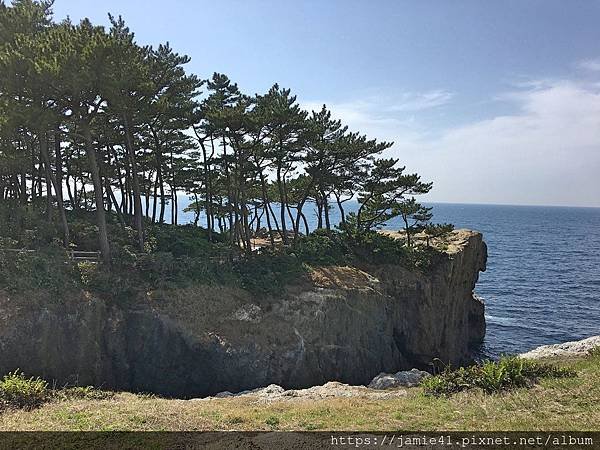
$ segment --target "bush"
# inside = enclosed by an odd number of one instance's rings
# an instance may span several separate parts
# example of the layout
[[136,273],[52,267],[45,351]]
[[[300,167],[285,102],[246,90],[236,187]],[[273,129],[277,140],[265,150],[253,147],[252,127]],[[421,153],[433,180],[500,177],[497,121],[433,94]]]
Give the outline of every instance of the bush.
[[324,230],[318,230],[307,236],[302,236],[297,239],[290,250],[300,261],[313,265],[324,265],[345,264],[350,258],[351,251],[344,243],[342,237],[339,232],[333,232],[328,233]]
[[475,388],[479,388],[488,393],[493,393],[515,388],[532,386],[539,378],[557,378],[572,377],[577,375],[571,370],[516,357],[503,357],[498,361],[484,361],[483,363],[454,370],[448,367],[440,374],[423,379],[421,384],[424,389],[425,394],[436,396],[447,396],[462,391]]
[[16,371],[4,376],[0,382],[0,402],[7,406],[16,408],[29,409],[36,408],[49,399],[49,392],[47,388],[47,383],[43,380],[39,378],[26,378],[24,374]]
[[198,257],[215,256],[221,251],[220,244],[223,238],[217,233],[213,233],[213,243],[208,241],[208,235],[205,229],[192,225],[180,225],[176,226],[175,225],[154,225],[148,228],[148,236],[147,240],[151,243],[151,251],[171,253],[175,258],[184,257]]
[[306,268],[296,256],[283,253],[265,251],[259,254],[254,254],[235,263],[233,269],[240,281],[242,287],[254,293],[278,293],[290,282],[305,273]]
[[29,290],[42,289],[49,291],[55,294],[59,294],[77,286],[77,275],[64,250],[58,246],[51,245],[34,252],[7,252],[0,250],[0,288],[13,292],[25,292]]

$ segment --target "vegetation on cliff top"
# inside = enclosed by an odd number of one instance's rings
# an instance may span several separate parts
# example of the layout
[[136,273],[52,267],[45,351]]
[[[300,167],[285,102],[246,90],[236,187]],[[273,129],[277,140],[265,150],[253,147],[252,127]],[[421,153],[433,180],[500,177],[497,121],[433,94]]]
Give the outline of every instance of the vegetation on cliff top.
[[[258,293],[277,293],[287,284],[299,278],[312,267],[332,265],[366,266],[372,264],[395,264],[426,272],[437,259],[444,258],[444,254],[434,247],[422,245],[408,247],[400,240],[374,232],[361,235],[360,240],[342,231],[318,230],[307,236],[301,236],[287,246],[267,247],[246,256],[227,244],[226,237],[214,232],[210,243],[206,238],[207,230],[193,225],[146,224],[145,252],[137,252],[135,231],[129,227],[122,227],[114,214],[107,215],[112,257],[111,265],[99,264],[93,261],[73,261],[68,253],[56,239],[57,225],[47,221],[43,208],[28,210],[15,205],[8,208],[0,207],[0,288],[12,292],[25,292],[38,289],[58,294],[73,290],[85,289],[112,299],[124,300],[136,298],[136,294],[149,290],[174,288],[200,284],[225,284],[242,288]],[[96,227],[93,221],[93,212],[79,211],[66,211],[71,225],[71,242],[81,250],[95,250]],[[6,249],[30,249],[34,251],[7,251]]]
[[[248,288],[278,287],[301,270],[303,264],[339,263],[359,256],[422,268],[430,258],[431,249],[415,245],[413,234],[424,230],[429,237],[447,232],[451,227],[431,224],[431,211],[414,200],[417,195],[427,193],[433,186],[401,167],[398,160],[380,156],[390,145],[349,130],[324,106],[319,111],[305,112],[290,91],[276,84],[265,94],[246,95],[222,73],[204,80],[185,71],[189,57],[177,54],[167,43],[156,48],[138,45],[122,19],[111,17],[109,29],[85,21],[53,23],[50,1],[15,0],[10,7],[0,1],[0,200],[4,205],[1,247],[43,249],[42,254],[3,255],[9,270],[29,272],[39,286],[70,286],[73,269],[62,263],[58,248],[99,251],[105,267],[79,267],[83,283],[102,284],[99,280],[110,271],[114,288],[120,285],[119,275],[158,284],[182,280],[235,281]],[[187,207],[205,227],[168,228],[164,222],[178,223],[178,193],[186,193],[192,202]],[[392,217],[402,217],[406,240],[400,243],[373,232]],[[324,230],[312,236],[307,211],[316,208],[317,230]],[[359,202],[358,212],[347,214],[343,205],[355,197]],[[3,286],[21,288],[7,273],[0,274]],[[339,232],[331,219],[331,208],[338,208],[341,218]],[[63,272],[50,279],[50,266]],[[215,261],[225,258],[229,264],[225,269]],[[262,253],[255,254],[257,240],[261,240]],[[246,264],[234,263],[243,257]]]

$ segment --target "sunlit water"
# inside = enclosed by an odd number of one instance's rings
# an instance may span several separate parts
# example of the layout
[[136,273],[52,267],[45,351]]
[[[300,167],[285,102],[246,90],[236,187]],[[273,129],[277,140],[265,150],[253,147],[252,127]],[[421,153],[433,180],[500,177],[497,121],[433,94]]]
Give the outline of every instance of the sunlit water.
[[[475,292],[485,300],[487,328],[484,352],[491,355],[522,352],[541,345],[580,339],[600,333],[600,208],[529,207],[522,206],[444,204],[434,204],[434,221],[454,223],[457,228],[466,228],[481,231],[488,246],[488,267],[486,272],[481,274]],[[193,214],[179,212],[179,223],[193,221]],[[357,205],[349,202],[346,209],[351,212]],[[339,216],[332,211],[332,222],[338,222]],[[392,222],[390,228],[399,228],[401,224]],[[182,197],[180,204],[186,205],[188,200]],[[308,214],[309,222],[314,223],[314,217]]]

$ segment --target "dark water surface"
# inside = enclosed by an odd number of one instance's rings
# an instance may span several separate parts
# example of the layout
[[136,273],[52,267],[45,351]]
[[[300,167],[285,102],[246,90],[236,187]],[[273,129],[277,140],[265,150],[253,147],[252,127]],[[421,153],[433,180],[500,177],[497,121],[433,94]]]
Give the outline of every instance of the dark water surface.
[[[486,303],[487,332],[484,352],[491,355],[522,352],[541,345],[579,339],[600,334],[600,208],[585,208],[525,206],[448,204],[432,204],[435,222],[451,222],[458,228],[468,228],[482,232],[488,247],[488,269],[480,277],[475,291]],[[193,220],[193,214],[180,212],[180,223]],[[347,210],[352,212],[357,206],[348,201]],[[335,209],[332,213],[332,222],[339,220]],[[388,226],[396,230],[401,224],[392,222]],[[187,199],[182,198],[180,204],[187,205]]]

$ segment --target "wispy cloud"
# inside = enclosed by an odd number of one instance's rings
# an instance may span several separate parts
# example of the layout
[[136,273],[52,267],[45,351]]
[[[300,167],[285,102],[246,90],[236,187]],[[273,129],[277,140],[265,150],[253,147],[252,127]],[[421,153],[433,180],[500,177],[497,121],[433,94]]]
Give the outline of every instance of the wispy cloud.
[[[355,109],[359,109],[365,111],[371,111],[375,110],[381,113],[398,112],[416,112],[439,107],[448,103],[454,98],[455,94],[449,91],[439,89],[422,92],[404,92],[399,94],[393,95],[374,94],[362,96],[361,98],[343,103]],[[317,102],[306,102],[307,105],[320,104]]]
[[[425,179],[434,181],[434,190],[428,199],[435,201],[579,205],[600,206],[600,97],[600,85],[588,82],[546,79],[522,84],[512,91],[489,97],[509,103],[513,111],[432,133],[427,124],[427,117],[414,108],[409,112],[399,109],[395,100],[369,98],[351,102],[328,105],[336,116],[352,128],[366,133],[370,136],[396,142],[389,154],[399,158],[409,169],[421,173]],[[443,95],[431,95],[418,104],[442,104]]]
[[324,103],[332,112],[335,118],[339,119],[353,131],[359,131],[382,140],[394,141],[398,144],[420,140],[428,132],[415,116],[448,104],[454,97],[453,93],[443,90],[433,90],[420,93],[403,93],[394,96],[368,95],[362,98],[344,102],[321,102],[315,101],[301,102],[301,106],[309,111],[319,111]]
[[600,71],[600,59],[586,59],[588,60],[583,60],[577,63],[578,68],[589,71],[597,72]]
[[597,175],[600,170],[600,90],[574,81],[563,80],[547,87],[512,93],[515,109],[513,114],[499,116],[448,130],[439,140],[430,143],[433,157],[429,160],[422,158],[413,162],[423,168],[430,167],[432,179],[436,180],[438,189],[437,198],[453,201],[468,198],[472,201],[507,203],[593,205],[600,206],[600,182]]
[[442,106],[450,102],[454,98],[454,93],[443,90],[434,90],[422,93],[406,93],[401,95],[389,108],[390,111],[403,112],[412,112],[425,110]]

